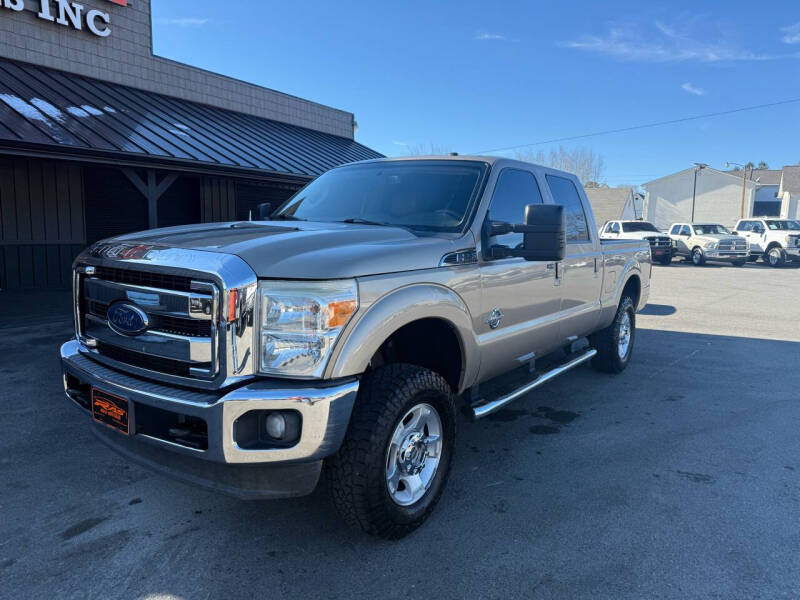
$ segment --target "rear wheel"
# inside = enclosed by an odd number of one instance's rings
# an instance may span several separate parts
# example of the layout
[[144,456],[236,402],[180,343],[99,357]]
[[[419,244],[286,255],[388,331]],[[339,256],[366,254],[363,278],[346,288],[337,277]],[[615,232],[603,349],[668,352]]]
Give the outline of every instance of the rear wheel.
[[377,369],[363,378],[359,394],[342,447],[328,462],[327,471],[334,503],[346,521],[370,534],[389,539],[400,539],[421,525],[433,510],[443,491],[448,476],[453,453],[456,424],[456,414],[451,389],[443,377],[425,368],[407,364],[391,364]]
[[700,266],[704,265],[706,261],[702,249],[696,246],[692,251],[691,257],[692,263],[696,266]]
[[778,246],[774,246],[768,250],[764,256],[764,261],[768,264],[773,267],[781,267],[785,262],[785,258],[783,249]]
[[598,370],[609,373],[618,373],[624,370],[630,360],[635,340],[635,306],[632,296],[624,295],[620,303],[614,321],[606,328],[592,335],[591,340],[592,344],[597,351],[597,355],[593,358],[592,365]]

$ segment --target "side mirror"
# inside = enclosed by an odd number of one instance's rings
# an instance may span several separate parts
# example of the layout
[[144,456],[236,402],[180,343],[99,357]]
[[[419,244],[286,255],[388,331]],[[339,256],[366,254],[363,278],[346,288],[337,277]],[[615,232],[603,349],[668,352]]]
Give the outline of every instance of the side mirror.
[[514,248],[510,248],[503,246],[491,246],[490,251],[491,258],[520,257],[530,261],[560,261],[564,259],[566,252],[566,223],[563,205],[552,205],[532,204],[525,207],[525,224],[517,225],[501,222],[492,222],[489,227],[489,235],[493,236],[511,233],[523,233],[523,244]]
[[272,214],[273,210],[271,203],[261,203],[256,206],[256,212],[255,219],[261,221],[269,220]]
[[524,259],[531,261],[537,260],[546,261],[560,261],[564,259],[566,252],[566,219],[562,205],[531,204],[526,206],[525,213],[525,231],[523,231],[523,246],[525,254]]

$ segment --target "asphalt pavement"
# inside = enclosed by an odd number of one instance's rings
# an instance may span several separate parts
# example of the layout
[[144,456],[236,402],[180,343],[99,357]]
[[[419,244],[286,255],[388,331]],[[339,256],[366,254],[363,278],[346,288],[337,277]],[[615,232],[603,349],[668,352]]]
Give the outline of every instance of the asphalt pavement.
[[397,543],[374,540],[341,524],[322,486],[311,496],[291,501],[243,502],[157,476],[127,462],[93,438],[88,417],[62,397],[57,347],[71,332],[65,320],[0,330],[0,595],[4,598],[410,598],[800,598],[800,269],[772,269],[759,265],[694,267],[676,262],[668,267],[655,266],[650,304],[638,318],[634,355],[626,372],[612,377],[582,366],[482,422],[461,420],[453,472],[440,506],[423,528]]

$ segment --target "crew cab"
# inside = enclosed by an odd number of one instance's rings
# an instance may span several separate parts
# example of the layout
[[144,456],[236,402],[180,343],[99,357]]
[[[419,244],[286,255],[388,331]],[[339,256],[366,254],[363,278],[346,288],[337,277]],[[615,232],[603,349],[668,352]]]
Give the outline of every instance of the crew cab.
[[673,251],[675,255],[690,259],[695,266],[702,266],[708,261],[731,263],[735,266],[742,266],[747,262],[749,254],[749,245],[746,239],[735,234],[721,224],[709,223],[675,223],[670,226],[669,235],[673,242]]
[[660,231],[651,223],[641,220],[608,220],[600,230],[600,237],[604,240],[632,239],[639,240],[646,240],[650,245],[653,262],[658,262],[663,265],[667,265],[671,263],[673,255],[672,242],[671,238]]
[[477,420],[588,360],[600,371],[621,373],[634,350],[636,313],[648,300],[651,266],[649,245],[637,240],[600,241],[589,203],[576,176],[534,164],[490,157],[437,157],[366,161],[336,168],[320,176],[278,208],[260,206],[264,221],[201,224],[145,231],[95,243],[74,261],[75,336],[61,347],[64,389],[68,400],[84,411],[94,432],[115,450],[155,470],[244,498],[283,498],[311,493],[325,467],[334,503],[347,521],[385,539],[402,537],[424,522],[442,495],[453,456],[458,404]]
[[740,219],[735,226],[736,232],[750,242],[750,260],[757,260],[759,256],[764,263],[774,267],[779,267],[788,262],[795,262],[800,261],[800,222],[794,220],[763,217],[761,218]]

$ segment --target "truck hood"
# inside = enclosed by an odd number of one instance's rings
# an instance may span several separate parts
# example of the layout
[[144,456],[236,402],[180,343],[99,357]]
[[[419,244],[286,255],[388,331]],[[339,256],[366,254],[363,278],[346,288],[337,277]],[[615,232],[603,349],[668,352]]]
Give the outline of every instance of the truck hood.
[[475,244],[471,234],[416,235],[404,228],[355,224],[295,221],[261,221],[205,224],[156,229],[121,236],[105,241],[146,244],[161,247],[171,247],[232,254],[240,257],[250,265],[259,277],[294,279],[322,279],[345,278],[438,267],[443,255]]

